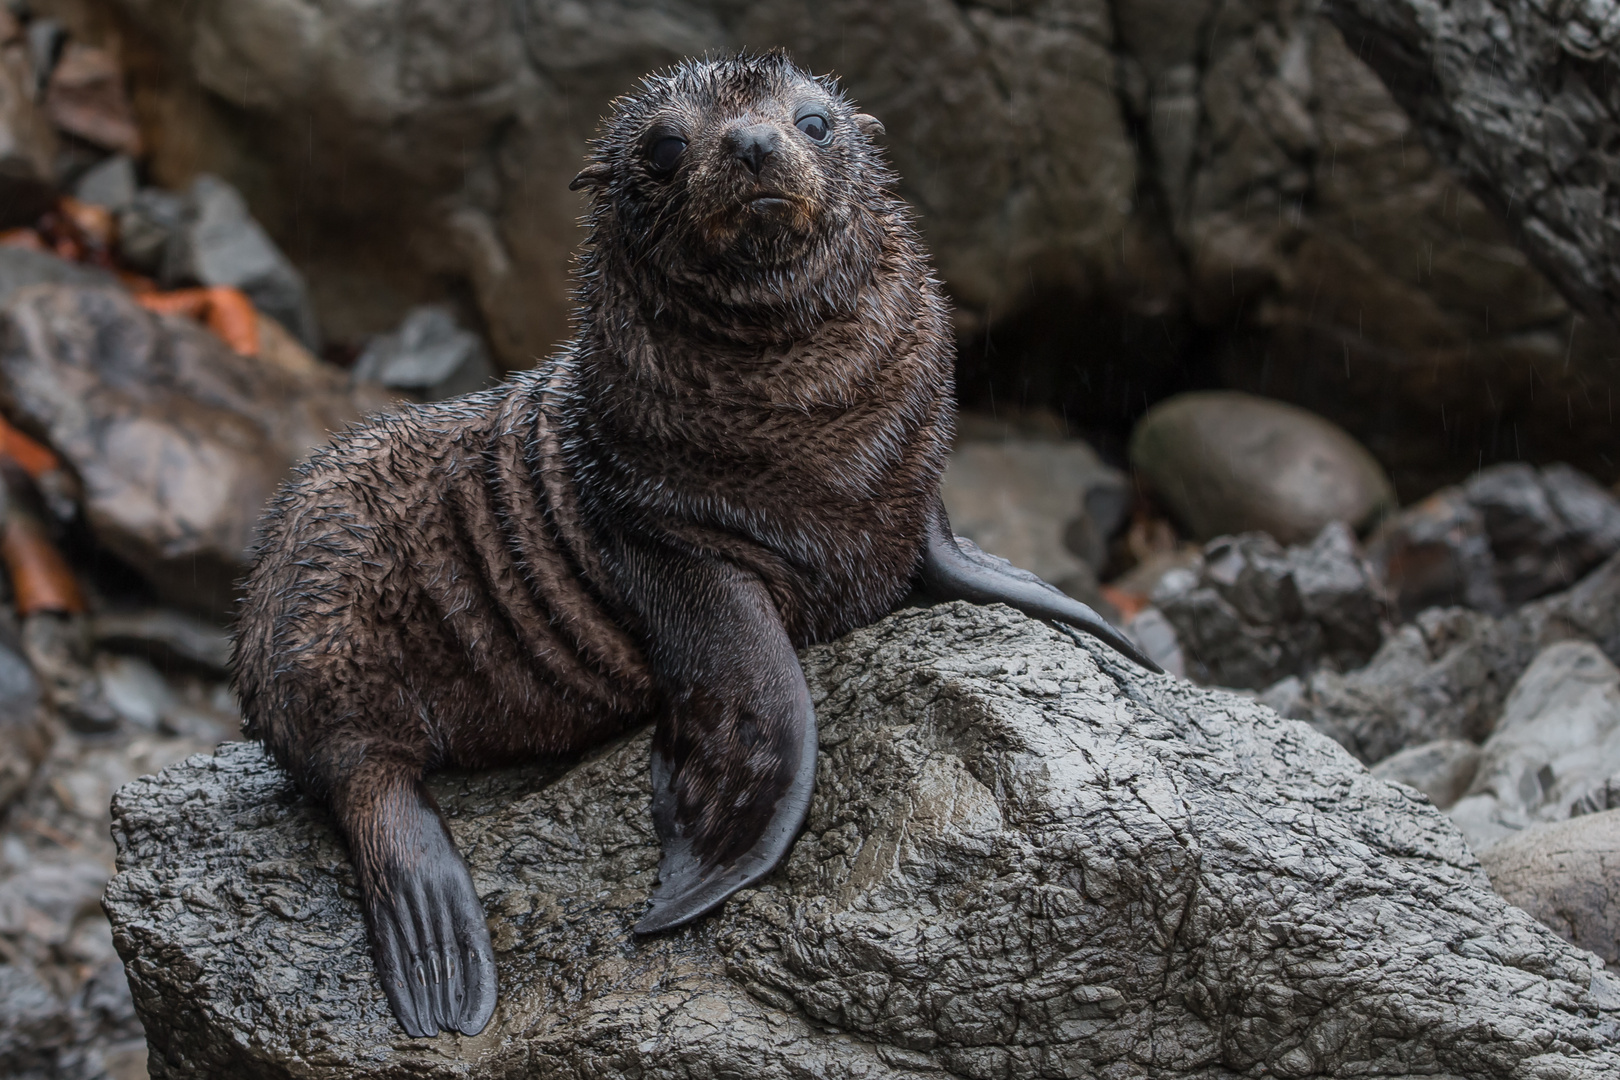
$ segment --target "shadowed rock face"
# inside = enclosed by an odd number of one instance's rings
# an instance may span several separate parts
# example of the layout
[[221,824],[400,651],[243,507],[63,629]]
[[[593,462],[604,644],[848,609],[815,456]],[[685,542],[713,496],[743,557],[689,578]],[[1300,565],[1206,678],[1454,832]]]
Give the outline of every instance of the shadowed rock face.
[[501,975],[501,1006],[483,1035],[411,1042],[395,1026],[372,972],[348,863],[331,830],[253,745],[230,745],[123,788],[113,805],[121,868],[105,899],[150,1041],[153,1077],[608,1076],[891,1077],[942,1069],[960,1077],[1312,1075],[1612,1076],[1620,1066],[1620,980],[1494,895],[1451,823],[1411,791],[1374,779],[1328,739],[1241,698],[1134,671],[1006,608],[912,609],[802,655],[822,726],[818,792],[806,832],[778,874],[695,927],[644,941],[629,935],[654,881],[658,850],[648,811],[647,736],[636,735],[575,766],[439,778],[434,784],[489,914]]
[[8,303],[0,340],[0,397],[10,418],[46,440],[66,461],[82,483],[85,518],[103,544],[146,576],[164,599],[211,614],[230,609],[264,505],[298,459],[349,423],[390,403],[379,387],[353,383],[338,369],[289,370],[262,357],[240,357],[209,332],[183,319],[149,314],[123,289],[73,284],[42,284],[22,291]]

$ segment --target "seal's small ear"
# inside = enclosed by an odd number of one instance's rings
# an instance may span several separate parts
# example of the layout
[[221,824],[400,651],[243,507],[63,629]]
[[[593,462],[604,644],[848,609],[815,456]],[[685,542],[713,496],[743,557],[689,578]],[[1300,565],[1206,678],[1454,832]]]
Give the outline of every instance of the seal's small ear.
[[611,177],[611,168],[608,164],[600,162],[589,165],[578,173],[569,185],[569,190],[576,191],[586,187],[600,188],[606,186]]
[[860,131],[869,136],[874,136],[886,134],[886,127],[876,118],[870,114],[860,113],[852,116],[852,120]]

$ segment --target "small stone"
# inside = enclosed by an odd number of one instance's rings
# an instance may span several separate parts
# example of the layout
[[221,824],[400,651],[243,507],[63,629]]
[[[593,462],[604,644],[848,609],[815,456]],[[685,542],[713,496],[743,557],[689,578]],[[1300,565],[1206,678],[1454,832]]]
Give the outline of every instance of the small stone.
[[177,702],[164,677],[149,662],[136,657],[102,654],[96,658],[94,667],[99,682],[102,697],[124,722],[146,731],[156,731],[165,719],[174,713]]
[[119,253],[130,266],[144,273],[156,275],[161,271],[165,253],[171,240],[183,226],[186,214],[186,203],[183,196],[157,188],[145,188],[139,190],[129,204],[118,212],[118,237]]
[[1443,739],[1407,748],[1386,758],[1372,768],[1372,774],[1382,779],[1399,782],[1424,792],[1439,809],[1447,809],[1460,798],[1474,777],[1481,757],[1480,747],[1473,742],[1459,739]]
[[1606,785],[1608,778],[1620,772],[1620,671],[1591,642],[1565,641],[1544,648],[1520,678],[1505,704],[1495,731],[1483,744],[1478,770],[1465,795],[1450,811],[1476,851],[1534,823],[1568,819],[1574,804]]
[[97,859],[84,857],[60,849],[45,853],[39,853],[25,869],[0,880],[0,934],[14,939],[28,937],[38,944],[49,947],[63,946],[68,942],[81,915],[96,912],[101,893],[110,875],[109,868]]
[[1620,896],[1616,895],[1615,882],[1620,881],[1620,810],[1611,810],[1563,821],[1532,825],[1481,850],[1479,856],[1496,892],[1574,945],[1592,951],[1612,967],[1620,967]]
[[1073,540],[1099,560],[1106,555],[1106,537],[1120,524],[1129,491],[1124,475],[1103,463],[1089,445],[1080,440],[1034,439],[960,442],[953,452],[942,483],[942,494],[953,529],[986,550],[1054,584],[1078,573],[1088,564],[1094,572],[1101,564],[1088,563],[1067,541]]
[[36,78],[30,97],[44,89],[61,56],[68,34],[59,21],[49,18],[33,18],[27,25],[25,35],[31,70]]
[[355,379],[376,381],[387,387],[416,392],[425,400],[439,400],[480,389],[494,379],[497,374],[480,337],[459,327],[449,309],[429,304],[410,311],[397,330],[371,339],[352,368]]
[[116,154],[93,166],[78,179],[73,190],[74,197],[83,202],[104,207],[116,213],[125,210],[134,203],[139,188],[134,161],[128,154]]
[[1409,620],[1428,607],[1461,606],[1496,614],[1506,607],[1495,573],[1495,566],[1483,515],[1458,487],[1443,489],[1385,521],[1368,540],[1366,553],[1386,584],[1401,619]]
[[1230,687],[1261,689],[1288,675],[1305,674],[1323,664],[1343,670],[1361,666],[1381,644],[1384,603],[1378,584],[1356,549],[1354,538],[1345,525],[1333,522],[1310,544],[1284,549],[1263,532],[1218,538],[1206,545],[1198,568],[1167,572],[1152,595],[1153,603],[1175,627],[1189,674],[1195,681]]
[[90,652],[84,617],[50,612],[39,612],[27,616],[22,622],[20,638],[23,653],[39,679],[44,699],[52,711],[63,718],[73,730],[89,733],[106,733],[118,726],[118,716],[100,695],[99,682],[89,669]]
[[303,277],[253,217],[238,190],[216,176],[204,174],[196,178],[184,196],[184,217],[178,228],[169,235],[160,272],[165,285],[231,286],[242,290],[259,309],[284,325],[309,349],[319,351],[319,334]]
[[31,968],[21,964],[0,963],[0,1074],[17,1077],[44,1076],[55,1068],[57,1052],[72,1038],[72,1021],[64,1005]]
[[123,72],[114,56],[106,50],[70,41],[49,74],[44,110],[58,129],[104,149],[136,156],[142,153],[142,138],[124,87]]
[[1395,507],[1394,491],[1380,466],[1361,445],[1335,424],[1295,406],[1238,392],[1184,393],[1156,405],[1138,422],[1130,443],[1131,461],[1174,515],[1198,539],[1255,531],[1266,532],[1283,544],[1307,543],[1332,521],[1360,529]]

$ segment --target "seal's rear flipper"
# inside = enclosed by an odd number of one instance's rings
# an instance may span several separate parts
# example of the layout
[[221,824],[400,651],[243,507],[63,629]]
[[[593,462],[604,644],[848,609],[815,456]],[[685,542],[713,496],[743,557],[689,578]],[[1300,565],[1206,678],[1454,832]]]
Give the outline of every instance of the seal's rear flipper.
[[441,1029],[475,1036],[487,1025],[497,1000],[493,950],[484,914],[466,865],[418,779],[409,776],[383,779],[370,769],[371,786],[349,784],[358,799],[339,797],[336,802],[360,877],[360,890],[378,975],[391,1008],[408,1035],[417,1038],[435,1037]]
[[654,733],[652,765],[654,823],[661,843],[660,880],[649,911],[634,929],[644,934],[676,927],[711,911],[732,894],[766,876],[786,854],[808,814],[815,772],[817,733],[808,686],[777,609],[760,579],[730,564],[660,547],[621,543],[613,549],[615,573],[635,579],[632,594],[653,666],[672,695]]
[[943,504],[936,500],[928,519],[924,562],[919,583],[928,594],[939,600],[961,599],[976,603],[1004,603],[1032,616],[1062,622],[1090,634],[1149,671],[1162,674],[1162,668],[1088,606],[1072,598],[1029,572],[975,549],[972,554],[963,550],[952,532]]

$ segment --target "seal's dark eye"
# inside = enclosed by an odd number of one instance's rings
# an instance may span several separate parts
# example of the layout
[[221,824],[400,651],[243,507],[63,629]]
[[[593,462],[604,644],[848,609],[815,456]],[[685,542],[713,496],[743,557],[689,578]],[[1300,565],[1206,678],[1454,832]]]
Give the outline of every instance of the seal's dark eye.
[[830,134],[828,119],[819,113],[807,113],[797,119],[796,126],[814,142],[825,145],[829,140]]
[[649,153],[649,162],[654,170],[661,173],[666,173],[673,170],[687,146],[687,142],[679,137],[665,137],[654,143]]

